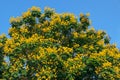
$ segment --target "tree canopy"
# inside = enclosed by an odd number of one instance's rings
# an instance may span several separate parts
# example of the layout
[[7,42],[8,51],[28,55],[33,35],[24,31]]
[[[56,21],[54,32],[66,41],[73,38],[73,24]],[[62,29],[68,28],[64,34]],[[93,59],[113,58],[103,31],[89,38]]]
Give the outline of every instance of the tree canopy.
[[[118,48],[113,44],[108,43],[110,40],[106,32],[101,30],[95,30],[94,27],[89,27],[90,25],[89,14],[82,14],[78,17],[71,13],[56,13],[55,10],[48,7],[45,7],[44,11],[42,12],[40,8],[38,7],[33,6],[33,7],[29,9],[20,16],[18,17],[12,17],[10,18],[10,22],[11,26],[9,30],[9,38],[3,34],[3,35],[0,36],[0,76],[2,79],[17,80],[71,80],[103,80],[119,80],[120,78],[120,52]],[[9,59],[9,62],[3,59],[6,57]]]

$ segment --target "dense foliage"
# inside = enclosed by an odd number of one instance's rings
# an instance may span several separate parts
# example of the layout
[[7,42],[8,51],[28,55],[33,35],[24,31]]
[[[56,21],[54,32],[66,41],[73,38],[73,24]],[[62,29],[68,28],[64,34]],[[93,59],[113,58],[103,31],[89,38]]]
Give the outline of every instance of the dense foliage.
[[[120,78],[120,52],[118,48],[113,44],[110,44],[108,35],[103,31],[101,30],[96,30],[92,27],[93,28],[89,28],[90,24],[89,18],[89,14],[83,15],[85,14],[80,14],[80,19],[73,15],[75,14],[67,13],[63,13],[61,14],[55,13],[54,9],[53,9],[46,7],[42,13],[41,9],[37,7],[33,6],[32,8],[28,9],[28,11],[23,13],[22,16],[14,18],[15,17],[11,17],[10,22],[11,26],[9,30],[10,39],[3,35],[0,36],[0,77],[4,79],[11,80],[96,80],[94,79],[101,80],[119,80]],[[6,57],[10,60],[5,60],[2,58]]]

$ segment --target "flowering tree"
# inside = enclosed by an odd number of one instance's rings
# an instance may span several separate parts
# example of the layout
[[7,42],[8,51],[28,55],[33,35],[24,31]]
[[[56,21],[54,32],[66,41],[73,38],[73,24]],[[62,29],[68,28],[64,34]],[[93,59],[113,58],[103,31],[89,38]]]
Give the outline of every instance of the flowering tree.
[[[63,13],[61,14],[55,13],[54,9],[49,8],[47,7],[45,8],[43,14],[40,9],[40,8],[33,6],[32,8],[28,9],[28,11],[23,13],[22,16],[14,18],[15,17],[11,17],[10,21],[11,25],[11,27],[9,31],[10,38],[5,37],[7,36],[1,35],[0,40],[0,55],[3,55],[0,59],[0,65],[2,65],[2,67],[0,68],[2,75],[1,77],[6,79],[15,80],[52,80],[56,79],[61,80],[95,80],[93,79],[102,80],[108,80],[106,79],[112,80],[116,80],[120,79],[120,53],[118,49],[114,44],[109,44],[109,39],[107,35],[104,31],[100,30],[95,30],[92,26],[92,28],[87,27],[90,25],[89,16],[88,18],[89,14],[84,15],[80,14],[79,20],[74,14],[68,13]],[[8,57],[9,61],[9,63],[4,60],[3,61],[3,56]]]

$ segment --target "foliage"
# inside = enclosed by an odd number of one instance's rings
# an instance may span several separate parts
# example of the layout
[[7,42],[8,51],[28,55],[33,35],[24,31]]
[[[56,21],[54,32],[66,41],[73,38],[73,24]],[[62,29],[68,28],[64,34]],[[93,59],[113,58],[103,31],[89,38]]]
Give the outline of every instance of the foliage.
[[[28,9],[28,11],[22,14],[22,16],[14,18],[15,17],[11,17],[10,22],[11,26],[9,30],[9,32],[10,38],[3,37],[1,38],[0,36],[0,55],[2,55],[2,58],[0,58],[2,60],[2,64],[0,62],[0,66],[1,65],[5,66],[0,70],[3,70],[2,74],[2,78],[13,80],[55,80],[53,79],[62,80],[95,80],[93,79],[102,80],[116,80],[120,79],[120,53],[118,49],[114,44],[109,44],[109,39],[107,35],[104,31],[100,30],[95,30],[93,27],[89,29],[90,23],[88,14],[84,15],[85,14],[80,14],[80,18],[78,19],[74,14],[68,13],[63,13],[61,14],[55,13],[54,9],[53,9],[46,7],[43,13],[42,13],[40,8],[33,6],[32,8]],[[5,61],[3,61],[3,54],[4,56],[5,57],[9,57],[9,63]]]

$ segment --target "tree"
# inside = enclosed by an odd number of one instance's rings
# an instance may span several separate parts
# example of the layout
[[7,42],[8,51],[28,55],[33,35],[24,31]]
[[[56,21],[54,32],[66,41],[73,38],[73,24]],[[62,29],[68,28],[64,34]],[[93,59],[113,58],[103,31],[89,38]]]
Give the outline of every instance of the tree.
[[73,15],[75,14],[68,13],[64,13],[60,14],[56,13],[53,9],[47,7],[45,8],[43,13],[42,13],[40,8],[38,7],[33,6],[32,8],[28,9],[28,11],[23,13],[22,16],[14,18],[15,17],[11,17],[10,22],[11,26],[9,30],[9,32],[10,38],[0,38],[0,54],[9,57],[9,63],[5,61],[4,62],[2,58],[2,64],[4,67],[2,68],[3,72],[2,74],[2,78],[13,80],[37,80],[35,79],[42,80],[47,80],[45,79],[52,80],[56,79],[59,80],[101,80],[101,79],[105,80],[109,79],[110,80],[116,80],[120,79],[120,52],[118,48],[113,44],[110,44],[109,41],[110,41],[107,35],[104,31],[100,30],[95,30],[93,27],[89,29],[90,23],[88,14],[84,15],[85,14],[80,14],[80,19]]

